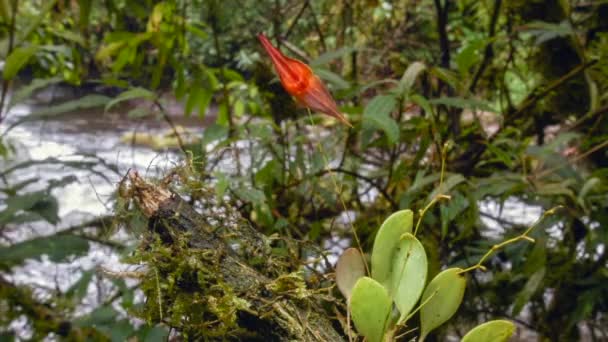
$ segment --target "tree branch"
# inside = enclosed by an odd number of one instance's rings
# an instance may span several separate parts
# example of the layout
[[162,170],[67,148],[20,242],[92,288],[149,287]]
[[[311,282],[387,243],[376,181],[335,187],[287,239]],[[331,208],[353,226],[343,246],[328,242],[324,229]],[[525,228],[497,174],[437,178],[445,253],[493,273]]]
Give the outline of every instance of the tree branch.
[[[152,272],[153,282],[163,282],[166,286],[158,286],[158,291],[146,302],[153,306],[158,301],[159,319],[171,325],[170,317],[174,317],[174,301],[184,295],[193,298],[215,298],[216,302],[227,296],[235,297],[222,305],[238,305],[235,310],[237,328],[232,333],[238,336],[271,341],[343,341],[343,336],[336,332],[328,316],[309,294],[314,290],[307,290],[302,278],[296,273],[288,273],[271,253],[267,239],[241,218],[231,223],[212,225],[206,216],[201,215],[191,206],[174,193],[145,181],[134,171],[127,175],[131,183],[130,196],[149,220],[149,228],[153,237],[160,238],[161,247],[149,245],[143,249],[160,248],[159,254],[151,254],[148,265]],[[176,330],[187,329],[181,326],[197,320],[195,327],[189,326],[189,331],[200,338],[204,337],[209,325],[216,324],[222,318],[211,315],[208,319],[203,313],[209,309],[205,307],[196,312],[183,311],[183,306],[180,310]],[[175,265],[190,259],[197,255],[194,273],[188,276],[192,281],[178,279],[171,290],[179,296],[173,299],[170,294],[161,290],[167,286],[166,279],[174,277]],[[174,251],[167,254],[167,249]],[[258,264],[252,265],[255,260]]]

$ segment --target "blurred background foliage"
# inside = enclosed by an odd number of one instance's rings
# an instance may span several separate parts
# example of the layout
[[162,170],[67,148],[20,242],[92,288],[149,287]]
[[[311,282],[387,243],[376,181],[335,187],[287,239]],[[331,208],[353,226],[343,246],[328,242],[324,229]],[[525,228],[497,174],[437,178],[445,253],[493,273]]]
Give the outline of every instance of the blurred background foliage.
[[[333,269],[324,263],[303,263],[319,248],[331,256],[352,243],[349,219],[357,230],[364,250],[369,252],[376,230],[389,214],[401,208],[422,209],[439,193],[452,196],[426,212],[419,237],[429,252],[429,280],[443,265],[464,266],[475,264],[494,243],[518,235],[546,209],[561,205],[565,208],[532,233],[537,243],[513,245],[493,257],[486,272],[475,271],[456,320],[434,338],[441,340],[446,332],[457,337],[478,323],[502,316],[517,323],[527,337],[553,341],[608,340],[608,250],[608,2],[600,0],[469,1],[429,0],[228,0],[184,1],[0,0],[0,57],[2,69],[0,167],[0,339],[68,336],[72,338],[165,340],[169,328],[138,314],[138,284],[93,267],[84,268],[77,282],[52,289],[16,277],[28,260],[44,258],[59,263],[87,254],[93,244],[101,244],[124,256],[132,254],[145,222],[131,219],[128,227],[115,218],[130,214],[116,196],[108,214],[64,227],[54,190],[78,181],[74,175],[41,181],[15,176],[29,169],[56,163],[69,170],[87,169],[114,180],[122,174],[116,165],[92,152],[77,161],[58,159],[33,160],[8,137],[11,129],[32,122],[58,119],[77,110],[85,121],[99,113],[121,113],[123,121],[151,119],[169,127],[172,134],[140,136],[142,143],[173,150],[195,170],[180,191],[194,203],[208,191],[232,205],[262,233],[304,240],[317,248],[292,250],[278,243],[276,253],[291,253],[308,270],[310,287],[328,283]],[[351,129],[323,116],[310,117],[281,88],[255,36],[262,31],[287,54],[305,61],[324,79],[355,128]],[[70,98],[52,101],[24,116],[11,117],[13,109],[42,90],[59,86],[72,92]],[[111,288],[96,305],[83,305],[91,286],[105,280]],[[186,140],[175,121],[195,117],[201,130]],[[50,234],[24,234],[28,227],[41,221],[58,228]],[[439,176],[444,157],[446,172],[442,183]],[[522,209],[510,214],[502,209],[514,206]]]

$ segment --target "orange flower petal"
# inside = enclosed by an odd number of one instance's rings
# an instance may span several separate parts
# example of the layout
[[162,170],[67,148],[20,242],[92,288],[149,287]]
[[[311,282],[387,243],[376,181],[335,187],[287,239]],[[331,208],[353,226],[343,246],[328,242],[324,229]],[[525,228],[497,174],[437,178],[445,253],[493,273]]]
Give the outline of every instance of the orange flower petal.
[[287,57],[274,47],[267,38],[263,34],[259,34],[258,37],[263,46],[270,56],[274,66],[283,86],[288,93],[296,98],[299,102],[313,110],[321,112],[336,118],[351,127],[353,127],[339,110],[335,101],[323,83],[312,71],[306,64],[297,60]]

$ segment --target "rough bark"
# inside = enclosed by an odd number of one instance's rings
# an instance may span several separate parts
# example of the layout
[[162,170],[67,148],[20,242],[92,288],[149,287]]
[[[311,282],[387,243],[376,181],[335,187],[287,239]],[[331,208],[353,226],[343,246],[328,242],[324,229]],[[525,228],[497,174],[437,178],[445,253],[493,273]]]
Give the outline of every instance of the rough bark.
[[[219,340],[302,341],[340,341],[345,340],[335,329],[327,314],[303,286],[304,282],[294,273],[285,270],[271,255],[267,238],[258,232],[245,221],[240,220],[235,224],[210,225],[208,218],[202,215],[179,196],[159,186],[153,185],[144,180],[134,172],[130,172],[129,179],[131,184],[129,195],[149,220],[148,225],[150,230],[163,246],[170,246],[186,239],[186,254],[192,251],[210,256],[197,261],[204,263],[204,268],[211,271],[201,275],[193,275],[194,280],[204,277],[206,284],[220,284],[229,288],[236,298],[250,304],[247,308],[236,312],[235,328],[230,330],[229,336],[214,336]],[[207,290],[199,282],[194,285],[182,283],[183,291],[195,298],[196,292],[203,293]],[[202,330],[198,336],[190,330],[187,335],[191,338],[215,339]],[[185,253],[182,248],[175,257],[179,258]],[[159,269],[154,265],[147,265],[152,269]],[[148,298],[148,302],[154,302],[156,298]],[[183,317],[183,321],[188,321],[190,317]],[[218,319],[211,316],[210,321]]]

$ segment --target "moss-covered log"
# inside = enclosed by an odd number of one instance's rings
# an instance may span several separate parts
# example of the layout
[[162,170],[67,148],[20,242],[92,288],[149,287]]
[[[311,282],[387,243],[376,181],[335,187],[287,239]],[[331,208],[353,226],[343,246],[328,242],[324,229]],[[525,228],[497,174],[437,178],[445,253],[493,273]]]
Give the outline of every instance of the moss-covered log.
[[129,179],[131,184],[128,195],[137,205],[148,221],[149,233],[135,257],[136,261],[145,263],[148,269],[142,287],[147,297],[146,304],[140,313],[146,319],[153,322],[163,322],[180,332],[186,339],[269,341],[340,341],[344,339],[336,330],[327,313],[311,294],[300,274],[291,270],[277,257],[273,257],[267,238],[253,229],[247,222],[241,219],[229,223],[212,220],[198,212],[178,195],[144,180],[135,172],[130,172]]

